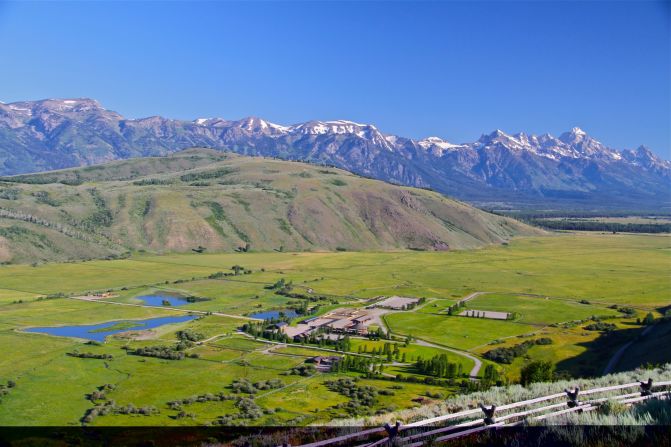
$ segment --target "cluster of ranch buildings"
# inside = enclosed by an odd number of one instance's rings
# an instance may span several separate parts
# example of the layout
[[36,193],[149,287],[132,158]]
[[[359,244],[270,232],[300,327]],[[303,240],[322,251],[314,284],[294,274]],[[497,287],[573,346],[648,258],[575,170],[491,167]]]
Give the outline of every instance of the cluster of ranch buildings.
[[298,341],[318,332],[327,332],[326,336],[331,335],[336,338],[342,334],[361,335],[366,335],[370,325],[378,321],[378,317],[385,312],[384,309],[397,310],[405,310],[407,306],[416,304],[419,300],[415,298],[398,297],[394,296],[374,303],[363,309],[344,308],[335,310],[322,316],[307,318],[295,326],[290,326],[285,323],[279,323],[276,327],[291,338]]

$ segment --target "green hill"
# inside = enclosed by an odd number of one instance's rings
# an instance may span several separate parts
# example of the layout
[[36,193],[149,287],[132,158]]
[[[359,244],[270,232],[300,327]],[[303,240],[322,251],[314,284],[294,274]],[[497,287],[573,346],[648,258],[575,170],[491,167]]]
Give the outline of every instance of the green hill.
[[254,251],[353,250],[383,250],[406,249],[438,250],[476,248],[487,244],[503,242],[514,236],[536,234],[541,231],[511,219],[490,214],[431,191],[393,185],[357,176],[345,171],[308,164],[255,157],[248,157],[202,149],[191,149],[166,157],[141,158],[89,167],[0,178],[0,262],[24,263],[123,256],[130,251],[146,250],[151,252],[232,251],[248,246]]

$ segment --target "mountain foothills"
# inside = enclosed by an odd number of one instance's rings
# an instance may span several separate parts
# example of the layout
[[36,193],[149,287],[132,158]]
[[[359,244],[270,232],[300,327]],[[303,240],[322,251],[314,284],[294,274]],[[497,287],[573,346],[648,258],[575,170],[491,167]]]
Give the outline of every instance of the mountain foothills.
[[0,104],[0,173],[7,175],[90,165],[113,160],[169,154],[190,147],[205,147],[228,150],[247,155],[259,155],[328,164],[370,177],[404,185],[430,188],[482,206],[498,208],[594,208],[671,210],[671,162],[661,159],[642,146],[634,150],[617,150],[607,147],[577,127],[557,137],[550,135],[507,134],[498,130],[471,143],[453,144],[437,137],[416,140],[382,133],[375,126],[347,121],[313,121],[284,127],[256,118],[231,121],[216,118],[185,121],[156,117],[129,120],[90,99],[68,99]]
[[490,214],[431,191],[399,186],[357,176],[345,171],[303,163],[246,156],[206,149],[191,149],[164,157],[140,158],[81,168],[1,178],[0,187],[0,261],[13,263],[112,257],[117,257],[132,251],[168,252],[239,251],[257,250],[272,251],[391,249],[441,250],[479,247],[487,244],[504,242],[515,236],[537,234],[541,232],[512,219]]

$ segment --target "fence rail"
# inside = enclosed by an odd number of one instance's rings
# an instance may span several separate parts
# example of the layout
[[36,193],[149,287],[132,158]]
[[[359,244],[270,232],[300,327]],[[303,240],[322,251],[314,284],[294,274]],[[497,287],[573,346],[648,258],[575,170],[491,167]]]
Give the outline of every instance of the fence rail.
[[[298,447],[318,447],[344,445],[356,445],[355,440],[369,439],[374,436],[382,438],[363,443],[358,447],[373,447],[389,445],[408,447],[418,447],[424,445],[429,439],[433,442],[442,442],[495,428],[519,425],[529,420],[539,421],[576,412],[594,411],[607,401],[616,401],[628,406],[650,399],[671,399],[671,389],[653,392],[652,390],[671,386],[671,381],[666,381],[653,383],[652,378],[645,382],[641,381],[619,385],[582,390],[577,387],[563,392],[498,406],[486,406],[482,404],[477,408],[430,418],[404,425],[397,424],[393,427],[388,424],[382,427],[375,427],[328,439],[305,444]],[[401,436],[404,432],[448,421],[460,422],[454,425],[444,425],[425,431]],[[638,392],[593,398],[580,401],[581,397],[632,389],[639,388]],[[541,404],[558,399],[565,399],[565,402],[553,403],[506,414],[499,414],[506,411]]]

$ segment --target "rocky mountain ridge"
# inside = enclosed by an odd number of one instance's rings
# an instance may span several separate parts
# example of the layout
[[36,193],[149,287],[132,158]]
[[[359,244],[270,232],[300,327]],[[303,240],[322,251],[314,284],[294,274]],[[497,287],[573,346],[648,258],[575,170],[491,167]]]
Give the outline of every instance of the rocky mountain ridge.
[[500,130],[484,135],[475,142],[455,144],[438,137],[430,137],[419,140],[383,133],[373,125],[343,120],[313,121],[287,126],[252,117],[236,120],[201,118],[191,121],[175,120],[157,116],[138,119],[128,119],[103,107],[96,100],[84,99],[58,99],[0,104],[0,174],[7,175],[89,165],[125,158],[163,155],[194,146],[229,150],[248,155],[260,155],[332,165],[363,175],[405,185],[430,188],[482,206],[499,207],[593,208],[598,207],[659,209],[671,205],[671,162],[660,158],[644,146],[631,150],[617,150],[606,146],[577,127],[557,137],[550,135],[508,134]]

